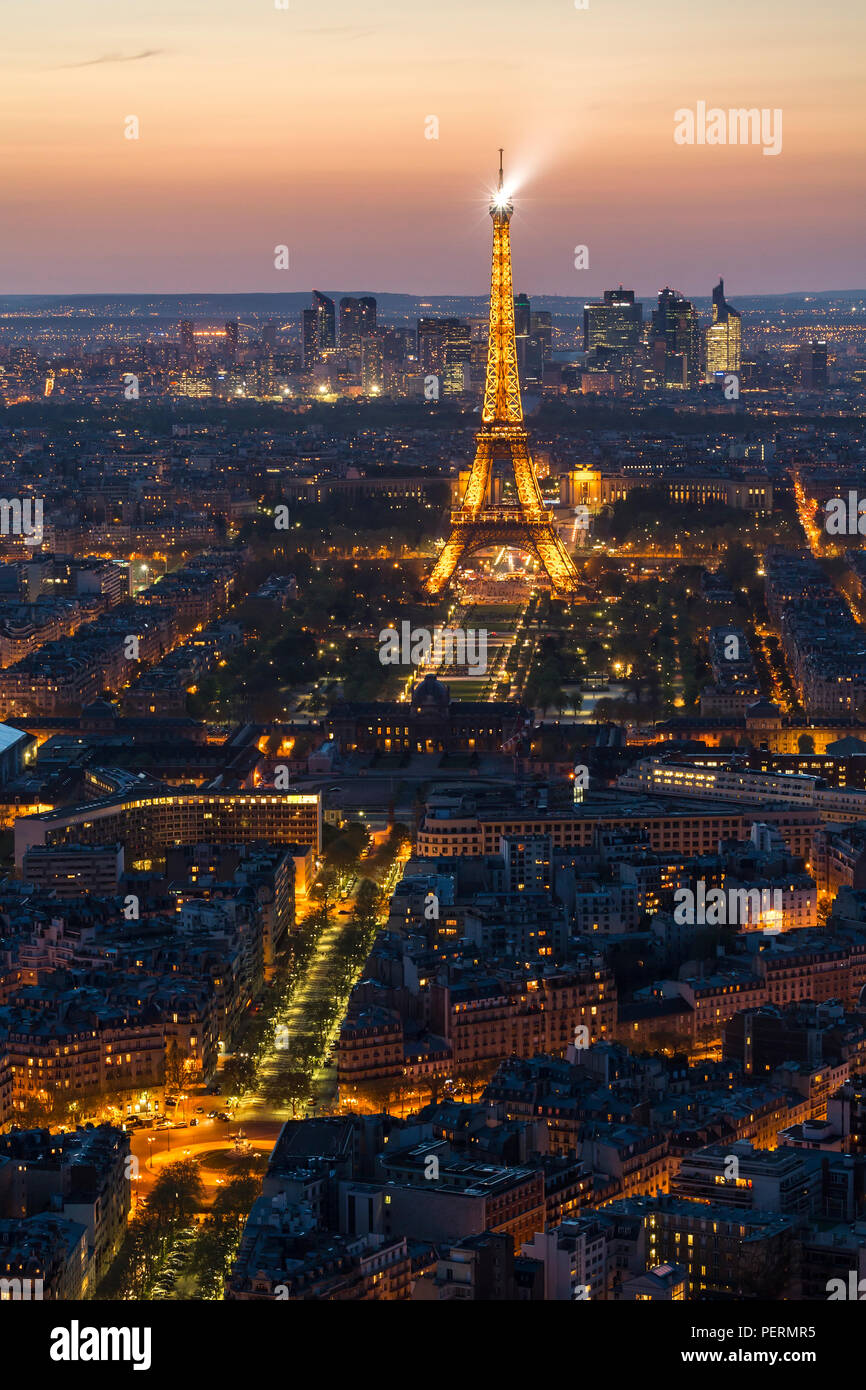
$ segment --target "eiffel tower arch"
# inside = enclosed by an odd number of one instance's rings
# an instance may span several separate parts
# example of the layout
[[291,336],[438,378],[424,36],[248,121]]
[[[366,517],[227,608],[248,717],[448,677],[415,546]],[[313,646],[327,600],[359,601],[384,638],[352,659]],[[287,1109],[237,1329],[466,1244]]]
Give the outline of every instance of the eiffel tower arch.
[[[493,238],[488,353],[481,428],[476,436],[476,451],[468,483],[459,507],[451,511],[451,532],[427,582],[427,592],[436,597],[446,589],[458,566],[477,550],[500,543],[531,553],[549,578],[555,596],[573,595],[579,584],[577,572],[541,496],[522,411],[515,332],[510,233],[513,205],[503,186],[502,153],[500,149],[499,185],[489,208],[493,223]],[[490,502],[490,488],[494,465],[504,464],[512,468],[518,499],[517,506],[506,506]]]

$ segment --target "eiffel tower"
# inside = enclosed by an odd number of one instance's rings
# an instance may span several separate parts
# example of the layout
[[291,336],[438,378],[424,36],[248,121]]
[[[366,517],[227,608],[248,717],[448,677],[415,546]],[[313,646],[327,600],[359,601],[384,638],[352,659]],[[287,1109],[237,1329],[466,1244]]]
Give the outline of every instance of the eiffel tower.
[[[435,597],[444,591],[461,561],[477,550],[497,544],[515,547],[532,555],[547,574],[555,596],[562,597],[575,593],[579,583],[575,567],[543,502],[528,444],[528,432],[523,422],[515,336],[510,234],[513,205],[503,185],[502,153],[500,149],[499,183],[490,205],[493,234],[488,353],[481,428],[476,436],[476,450],[472,469],[460,507],[452,511],[450,534],[427,582],[427,592]],[[493,463],[511,464],[519,501],[516,506],[493,504],[489,495]]]

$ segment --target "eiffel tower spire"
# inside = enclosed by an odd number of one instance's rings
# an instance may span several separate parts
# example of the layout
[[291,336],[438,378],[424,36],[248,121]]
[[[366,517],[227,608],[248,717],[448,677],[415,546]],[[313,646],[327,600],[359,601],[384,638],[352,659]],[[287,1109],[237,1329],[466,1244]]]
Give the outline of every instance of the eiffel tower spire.
[[[574,566],[543,502],[528,445],[528,433],[523,422],[515,333],[510,231],[513,204],[504,184],[502,153],[500,149],[499,183],[490,205],[493,233],[488,353],[481,428],[476,437],[476,453],[467,487],[459,508],[451,512],[452,529],[427,584],[428,592],[436,596],[445,589],[459,563],[475,551],[497,543],[515,546],[533,555],[547,574],[556,595],[574,593],[578,582]],[[490,500],[490,483],[494,460],[511,464],[519,501],[516,507],[495,506]]]

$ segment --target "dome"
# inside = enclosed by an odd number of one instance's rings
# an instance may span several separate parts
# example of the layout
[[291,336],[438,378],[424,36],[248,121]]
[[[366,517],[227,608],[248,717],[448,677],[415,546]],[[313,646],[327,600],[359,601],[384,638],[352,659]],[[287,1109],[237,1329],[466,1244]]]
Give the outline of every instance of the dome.
[[411,701],[413,708],[417,710],[434,710],[447,712],[450,702],[450,692],[449,687],[439,680],[432,673],[425,676],[423,680],[413,686]]

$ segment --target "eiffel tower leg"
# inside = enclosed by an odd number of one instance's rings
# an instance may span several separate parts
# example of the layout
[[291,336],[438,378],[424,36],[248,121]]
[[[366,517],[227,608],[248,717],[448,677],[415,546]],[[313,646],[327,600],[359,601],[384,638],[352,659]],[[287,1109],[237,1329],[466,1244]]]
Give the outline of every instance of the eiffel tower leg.
[[426,585],[427,593],[434,597],[440,595],[447,586],[464,553],[465,545],[465,538],[457,531],[453,529],[438,558]]
[[536,548],[541,564],[546,572],[557,594],[571,594],[575,592],[579,582],[577,572],[560,536],[551,528],[549,534],[536,538]]
[[484,505],[488,490],[493,456],[492,440],[488,437],[479,436],[470,476],[461,505],[465,509],[476,511]]
[[536,512],[542,509],[544,505],[532,459],[529,453],[525,432],[521,432],[512,445],[511,455],[516,487],[521,505],[530,512]]

